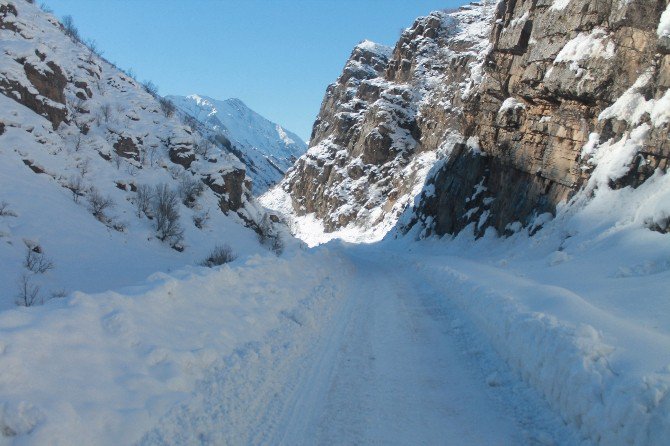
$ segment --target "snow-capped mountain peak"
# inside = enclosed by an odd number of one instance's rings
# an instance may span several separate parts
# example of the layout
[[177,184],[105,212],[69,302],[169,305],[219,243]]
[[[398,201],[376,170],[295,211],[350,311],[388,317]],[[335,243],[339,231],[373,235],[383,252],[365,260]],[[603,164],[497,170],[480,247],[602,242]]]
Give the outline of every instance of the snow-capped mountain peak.
[[184,115],[193,118],[193,125],[212,139],[220,149],[234,154],[243,161],[252,180],[255,194],[263,193],[270,187],[280,181],[286,171],[306,150],[306,144],[296,135],[262,116],[248,107],[244,102],[237,98],[218,100],[204,95],[193,94],[186,96],[167,96]]

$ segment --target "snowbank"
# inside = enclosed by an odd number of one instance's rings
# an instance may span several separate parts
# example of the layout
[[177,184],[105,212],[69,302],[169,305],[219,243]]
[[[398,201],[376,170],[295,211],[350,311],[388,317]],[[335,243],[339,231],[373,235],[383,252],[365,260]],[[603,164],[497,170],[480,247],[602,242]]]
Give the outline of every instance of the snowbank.
[[[254,352],[253,340],[268,345],[271,331],[281,327],[301,337],[301,327],[318,327],[320,318],[327,315],[322,304],[336,305],[342,288],[328,279],[331,270],[346,275],[347,267],[324,251],[319,254],[296,253],[291,259],[279,259],[273,256],[252,258],[244,263],[207,270],[201,268],[153,276],[142,286],[96,295],[77,293],[70,298],[52,301],[41,307],[0,312],[0,433],[12,437],[24,444],[131,444],[153,427],[170,408],[189,397],[197,382],[215,368],[225,368],[232,356]],[[228,397],[233,398],[253,383],[242,382]]]

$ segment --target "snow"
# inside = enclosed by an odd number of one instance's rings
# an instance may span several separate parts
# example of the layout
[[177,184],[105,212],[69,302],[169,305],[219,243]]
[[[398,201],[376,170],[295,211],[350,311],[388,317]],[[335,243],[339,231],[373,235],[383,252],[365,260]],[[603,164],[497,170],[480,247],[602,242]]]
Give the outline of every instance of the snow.
[[[156,271],[166,271],[202,261],[216,244],[228,244],[242,257],[266,251],[257,243],[257,235],[236,214],[224,215],[219,209],[219,197],[207,188],[192,208],[179,204],[180,222],[184,228],[183,253],[156,239],[152,220],[138,214],[131,186],[167,184],[174,190],[184,177],[200,181],[201,176],[245,168],[235,156],[226,153],[206,161],[196,157],[189,170],[170,162],[167,145],[191,144],[198,138],[177,119],[164,116],[157,101],[134,80],[91,53],[89,49],[65,36],[54,24],[55,19],[28,2],[15,2],[19,15],[8,14],[22,31],[21,35],[6,29],[0,29],[2,78],[32,87],[17,59],[24,57],[42,71],[50,71],[49,62],[55,62],[70,80],[65,87],[66,107],[69,119],[54,130],[51,122],[7,96],[0,94],[0,119],[5,127],[0,139],[0,202],[5,201],[16,216],[0,216],[0,280],[4,285],[0,293],[0,310],[14,307],[26,250],[24,239],[35,240],[55,266],[52,271],[31,276],[40,288],[40,300],[76,291],[97,292],[137,283]],[[110,196],[115,206],[106,212],[108,220],[105,224],[91,215],[86,196],[81,196],[76,203],[68,185],[79,177],[85,191],[94,186],[102,196]],[[114,145],[120,137],[130,138],[139,148],[139,160],[115,156]],[[254,202],[245,202],[241,213],[249,220],[260,220],[263,210]],[[80,102],[76,95],[84,92],[74,82],[85,82],[93,96]],[[202,229],[196,228],[193,218],[206,215],[210,216]],[[41,174],[35,174],[25,163],[30,163],[45,171]],[[100,111],[106,104],[110,109],[106,119]],[[77,125],[89,126],[85,136]],[[45,61],[36,55],[36,50],[45,55]],[[35,35],[31,41],[25,38],[27,34]],[[81,106],[86,112],[76,112]]]
[[[27,445],[48,441],[159,444],[173,442],[301,444],[342,442],[346,444],[437,443],[444,439],[475,444],[660,444],[670,430],[670,412],[665,405],[670,384],[670,308],[663,288],[670,277],[670,239],[644,227],[651,219],[670,215],[668,195],[670,176],[658,174],[636,189],[597,189],[592,197],[563,208],[554,220],[546,213],[536,219],[544,227],[531,238],[521,227],[507,240],[489,235],[477,241],[466,231],[454,239],[414,241],[411,237],[355,246],[334,242],[309,251],[293,250],[283,258],[257,257],[213,270],[193,269],[155,276],[143,285],[93,296],[82,293],[35,308],[0,313],[2,340],[0,394],[6,402],[3,423],[19,433]],[[50,363],[48,371],[36,364]]]
[[[617,140],[602,141],[594,132],[580,153],[591,173],[584,187],[553,214],[538,214],[528,229],[517,222],[507,225],[512,235],[503,239],[490,231],[475,240],[474,224],[456,236],[416,241],[415,234],[384,238],[398,216],[423,189],[424,179],[447,158],[459,134],[446,135],[438,151],[424,153],[394,173],[410,180],[413,187],[386,218],[375,207],[361,220],[372,224],[325,234],[322,222],[309,215],[294,217],[291,199],[280,186],[263,195],[264,204],[287,213],[294,233],[315,249],[289,242],[284,256],[262,255],[254,234],[229,216],[214,212],[208,231],[187,230],[184,254],[152,240],[150,222],[136,218],[127,193],[114,186],[116,180],[151,184],[174,181],[175,168],[161,155],[153,167],[125,165],[117,169],[90,150],[70,151],[65,143],[78,134],[67,124],[54,131],[49,122],[1,94],[0,101],[5,132],[0,138],[0,201],[7,200],[11,211],[0,217],[0,260],[3,285],[17,277],[26,243],[39,243],[56,264],[44,289],[69,288],[67,296],[30,308],[11,307],[3,300],[0,321],[0,444],[544,444],[661,445],[670,435],[670,235],[659,231],[670,220],[670,175],[659,170],[640,186],[611,189],[610,182],[623,176],[653,130],[668,122],[668,93],[648,100],[641,93],[648,80],[644,75],[598,118],[628,121],[631,130]],[[118,203],[111,216],[129,225],[124,233],[103,225],[61,185],[82,161],[88,163],[90,178]],[[118,95],[133,106],[123,112],[140,120],[114,124],[132,137],[155,128],[177,132],[176,141],[190,138],[177,121],[155,117],[147,108],[154,103],[133,86],[118,92],[104,88],[101,101]],[[243,255],[233,263],[211,269],[189,265],[218,241],[228,241]],[[93,126],[88,143],[106,151],[110,144],[100,126]],[[113,82],[128,82],[108,66],[102,69]],[[236,168],[239,160],[221,160],[215,170]],[[217,197],[207,194],[201,204],[215,209]],[[44,174],[34,174],[22,160],[46,169]],[[210,163],[199,159],[198,172],[207,172]],[[487,191],[482,180],[470,199]],[[36,8],[21,2],[22,16]],[[182,206],[184,220],[197,212]],[[477,151],[478,140],[471,138],[465,144]],[[7,48],[18,53],[27,49],[9,43]],[[58,34],[45,41],[58,47]],[[491,215],[484,210],[479,224]]]
[[3,434],[10,430],[32,444],[129,444],[135,442],[173,406],[187,399],[199,380],[211,371],[225,366],[227,358],[254,353],[253,341],[266,340],[284,325],[309,326],[323,316],[317,312],[337,303],[340,290],[335,284],[328,285],[329,270],[342,270],[343,264],[325,254],[297,254],[290,260],[279,260],[274,256],[254,257],[231,268],[226,266],[210,270],[196,268],[171,274],[156,274],[142,285],[97,295],[78,293],[36,308],[11,310],[0,313],[0,330],[2,342],[0,388],[3,404],[0,419]]
[[659,38],[670,37],[670,4],[667,5],[665,10],[662,14],[657,28],[657,34]]
[[582,32],[566,43],[555,58],[554,63],[570,63],[570,69],[578,73],[581,69],[578,62],[596,58],[603,58],[608,59],[614,57],[615,46],[613,42],[609,40],[609,36],[604,29],[596,28],[588,33]]
[[393,50],[393,48],[383,45],[374,42],[369,40],[364,40],[359,43],[356,47],[366,51],[372,52],[386,57],[390,57]]
[[644,115],[652,111],[654,102],[653,100],[646,100],[642,92],[643,89],[651,79],[651,73],[645,72],[636,80],[632,86],[609,107],[602,111],[597,119],[601,120],[615,118],[627,121],[633,125],[639,123]]
[[652,98],[646,99],[643,93],[644,89],[651,79],[651,73],[645,71],[636,81],[632,86],[609,107],[602,111],[597,119],[601,120],[615,118],[620,120],[624,120],[632,125],[636,125],[642,121],[644,116],[648,114],[651,119],[651,124],[656,127],[662,127],[665,123],[670,122],[670,94],[667,89],[661,98],[656,99]]
[[201,131],[208,136],[224,135],[233,146],[232,150],[222,146],[220,150],[234,152],[247,166],[247,171],[253,182],[253,193],[259,196],[281,180],[284,174],[293,164],[296,159],[305,153],[307,146],[297,135],[272,122],[250,109],[240,99],[217,100],[206,96],[193,94],[188,96],[167,96],[181,112],[194,118],[201,127]]
[[498,114],[504,114],[506,111],[514,109],[525,109],[525,104],[517,99],[512,97],[510,97],[505,99],[501,105],[500,109],[498,110]]
[[550,9],[555,10],[560,10],[558,11],[565,9],[570,2],[572,0],[554,0],[552,4]]

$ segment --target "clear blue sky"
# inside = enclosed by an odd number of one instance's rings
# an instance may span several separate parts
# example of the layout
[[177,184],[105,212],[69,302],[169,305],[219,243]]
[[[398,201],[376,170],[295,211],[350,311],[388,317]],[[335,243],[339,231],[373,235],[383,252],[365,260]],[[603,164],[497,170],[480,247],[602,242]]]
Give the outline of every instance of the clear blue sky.
[[414,19],[435,10],[464,4],[464,0],[240,0],[43,0],[59,18],[70,14],[83,37],[95,40],[106,58],[125,69],[132,68],[139,81],[151,80],[159,86],[159,93],[182,95],[197,93],[220,99],[236,97],[261,114],[295,132],[304,139],[308,138],[327,85],[337,78],[354,45],[365,38],[392,46],[403,28],[410,26]]

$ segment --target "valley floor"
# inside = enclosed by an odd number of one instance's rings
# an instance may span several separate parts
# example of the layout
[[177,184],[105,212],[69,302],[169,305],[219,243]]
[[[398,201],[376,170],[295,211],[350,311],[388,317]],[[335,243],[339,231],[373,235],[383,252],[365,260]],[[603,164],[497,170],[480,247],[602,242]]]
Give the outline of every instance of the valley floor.
[[[388,253],[360,256],[360,248],[338,252],[347,258],[348,268],[333,272],[329,279],[336,283],[348,283],[348,292],[326,320],[313,322],[320,327],[304,328],[299,320],[293,321],[297,326],[289,336],[272,336],[264,341],[270,350],[244,359],[230,369],[216,370],[205,379],[195,396],[161,422],[160,426],[143,439],[144,444],[166,444],[179,437],[178,443],[324,445],[342,444],[427,445],[450,444],[513,445],[569,438],[558,418],[523,385],[514,381],[508,369],[491,349],[471,339],[448,298],[421,278],[408,273],[408,261],[395,254],[389,263]],[[254,388],[244,395],[245,401],[231,401],[230,393],[249,386]],[[248,397],[252,400],[252,410],[246,406]]]
[[516,271],[456,256],[434,255],[419,245],[415,254],[402,245],[330,245],[307,251],[290,253],[284,258],[256,257],[211,271],[195,270],[155,277],[144,286],[95,296],[81,294],[37,308],[12,310],[0,314],[0,380],[2,444],[306,444],[466,444],[507,445],[530,444],[657,444],[669,432],[668,370],[656,366],[668,362],[668,335],[618,320],[562,286],[542,284]]

